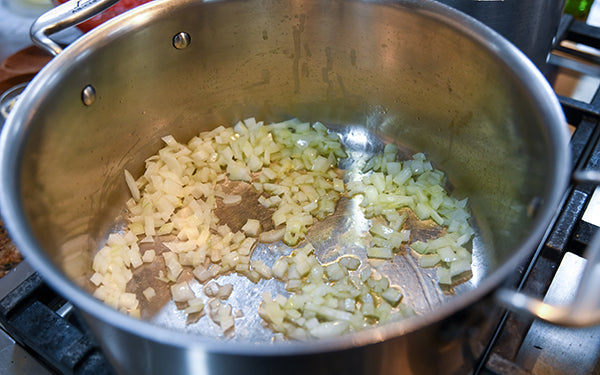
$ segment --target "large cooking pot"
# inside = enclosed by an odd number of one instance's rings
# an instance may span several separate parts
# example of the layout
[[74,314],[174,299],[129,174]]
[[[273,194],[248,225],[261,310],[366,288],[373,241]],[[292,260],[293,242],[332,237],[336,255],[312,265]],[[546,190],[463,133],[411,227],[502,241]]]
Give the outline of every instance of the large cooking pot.
[[549,68],[547,61],[556,36],[566,0],[531,0],[527,1],[513,0],[491,1],[456,0],[438,0],[443,3],[451,6],[479,20],[499,33],[513,43],[531,59],[537,67],[543,71]]
[[[531,254],[553,216],[563,194],[569,175],[568,133],[559,103],[543,76],[520,51],[488,27],[451,8],[431,1],[294,1],[252,0],[236,1],[156,0],[111,20],[80,38],[59,54],[31,82],[5,124],[0,141],[1,212],[12,239],[43,277],[77,306],[118,372],[130,374],[175,373],[307,373],[451,373],[468,370],[469,364],[449,360],[466,351],[460,338],[477,331],[493,303],[489,295]],[[232,340],[216,339],[180,322],[174,309],[147,322],[124,315],[92,297],[89,281],[92,255],[102,245],[122,211],[128,192],[122,177],[124,167],[139,175],[145,158],[158,151],[163,135],[170,134],[183,141],[216,125],[227,125],[251,116],[270,122],[295,117],[308,121],[319,121],[360,136],[366,151],[374,138],[395,142],[411,150],[425,152],[438,168],[446,172],[457,196],[468,196],[478,233],[474,241],[473,278],[455,288],[455,294],[441,294],[437,285],[418,275],[392,268],[395,283],[405,286],[405,297],[414,302],[418,316],[338,338],[305,342],[272,342],[259,335],[242,335]]]

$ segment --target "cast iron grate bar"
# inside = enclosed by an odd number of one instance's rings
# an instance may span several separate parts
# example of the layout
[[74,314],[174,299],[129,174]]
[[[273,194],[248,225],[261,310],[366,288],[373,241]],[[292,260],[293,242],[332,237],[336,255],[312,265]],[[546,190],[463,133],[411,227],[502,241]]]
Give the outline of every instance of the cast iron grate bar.
[[589,157],[591,147],[590,142],[596,143],[598,135],[599,135],[597,130],[598,126],[598,120],[594,120],[593,118],[585,117],[581,118],[578,120],[567,117],[568,122],[572,124],[576,124],[575,132],[571,135],[570,146],[572,154],[572,163],[571,168],[576,169],[578,165],[582,165]]
[[600,117],[600,108],[591,104],[592,103],[587,103],[568,97],[560,95],[557,95],[560,101],[564,111],[567,118],[572,119],[574,123],[578,123],[582,120],[584,116]]
[[590,25],[583,21],[573,20],[569,25],[566,33],[564,38],[573,42],[587,45],[596,49],[600,49],[600,28]]
[[101,352],[98,345],[87,331],[80,323],[76,314],[66,319],[55,312],[66,302],[45,284],[38,274],[34,273],[0,301],[0,322],[3,328],[22,346],[46,365],[48,369],[58,374],[71,375],[112,375],[114,372]]
[[581,191],[575,190],[570,193],[564,209],[561,213],[549,238],[544,249],[543,255],[548,258],[559,260],[564,253],[574,228],[578,219],[581,215],[586,205],[589,196]]

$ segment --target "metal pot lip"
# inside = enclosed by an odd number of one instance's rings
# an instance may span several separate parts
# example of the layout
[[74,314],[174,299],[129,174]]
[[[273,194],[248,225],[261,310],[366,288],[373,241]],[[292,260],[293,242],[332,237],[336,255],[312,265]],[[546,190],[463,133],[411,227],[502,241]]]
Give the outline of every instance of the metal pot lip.
[[[532,228],[532,233],[517,246],[513,257],[493,272],[471,293],[459,296],[448,304],[443,305],[424,315],[366,330],[338,338],[303,342],[289,342],[273,344],[264,344],[237,342],[233,345],[229,341],[178,332],[127,316],[106,305],[79,287],[54,266],[41,249],[27,225],[24,213],[19,201],[18,167],[20,163],[20,153],[26,138],[27,129],[19,124],[26,120],[30,110],[39,104],[35,93],[52,80],[52,71],[65,63],[76,62],[79,55],[100,39],[105,43],[139,25],[150,22],[152,17],[145,16],[152,12],[160,13],[179,6],[193,3],[197,0],[155,0],[130,11],[96,28],[70,46],[44,68],[27,88],[22,101],[17,104],[8,119],[0,138],[0,178],[5,182],[0,188],[0,212],[13,239],[35,269],[39,271],[51,286],[60,292],[91,317],[141,337],[178,347],[196,346],[215,352],[238,354],[271,356],[312,353],[348,349],[354,347],[377,343],[415,331],[445,319],[475,303],[489,294],[532,253],[554,213],[566,188],[569,177],[570,152],[567,142],[569,138],[563,113],[554,92],[536,67],[515,47],[498,34],[478,21],[455,10],[446,5],[426,0],[408,0],[400,3],[388,1],[364,1],[394,7],[407,7],[457,29],[489,49],[507,66],[507,72],[516,76],[534,97],[544,121],[548,124],[550,134],[546,134],[555,151],[554,158],[551,162],[555,169],[552,180],[547,183],[546,199]],[[126,23],[125,29],[118,27]]]

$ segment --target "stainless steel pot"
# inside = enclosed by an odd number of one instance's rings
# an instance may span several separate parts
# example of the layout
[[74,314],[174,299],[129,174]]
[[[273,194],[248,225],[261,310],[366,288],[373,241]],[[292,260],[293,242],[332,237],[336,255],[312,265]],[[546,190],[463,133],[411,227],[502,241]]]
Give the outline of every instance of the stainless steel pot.
[[[157,0],[110,21],[70,45],[46,66],[31,83],[9,117],[0,137],[0,210],[13,240],[49,283],[79,307],[117,370],[122,373],[249,373],[284,371],[288,373],[448,373],[469,370],[462,365],[448,366],[463,338],[485,321],[491,294],[532,252],[554,214],[566,186],[570,161],[567,129],[559,103],[543,76],[520,51],[486,26],[446,6],[430,1],[291,1],[257,0],[235,1]],[[375,138],[396,142],[412,150],[424,151],[448,175],[457,195],[468,196],[479,233],[474,243],[474,278],[457,288],[455,295],[431,294],[429,287],[410,289],[421,315],[337,339],[302,342],[270,342],[251,335],[228,341],[195,333],[171,316],[149,322],[127,317],[92,298],[88,281],[91,258],[121,213],[128,191],[122,179],[123,168],[140,172],[144,159],[158,150],[163,135],[171,134],[182,141],[210,127],[229,124],[250,116],[272,121],[293,117],[330,124],[344,133],[354,129],[364,136],[365,149]],[[410,282],[414,275],[407,278],[396,269],[393,276],[398,283]]]
[[567,0],[531,0],[527,1],[513,0],[485,1],[467,0],[437,0],[451,6],[479,20],[492,28],[513,43],[530,58],[539,69],[545,69],[547,65],[547,60],[553,45],[565,4]]

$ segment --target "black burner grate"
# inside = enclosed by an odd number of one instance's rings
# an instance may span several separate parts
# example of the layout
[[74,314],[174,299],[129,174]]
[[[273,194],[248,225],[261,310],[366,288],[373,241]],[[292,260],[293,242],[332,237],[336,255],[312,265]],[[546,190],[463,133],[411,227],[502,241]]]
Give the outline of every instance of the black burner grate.
[[114,372],[102,354],[98,345],[80,322],[78,314],[70,309],[71,304],[59,296],[45,284],[38,274],[34,273],[0,301],[0,321],[5,331],[17,342],[25,348],[51,371],[58,374],[73,375],[93,374],[98,375],[112,375]]

